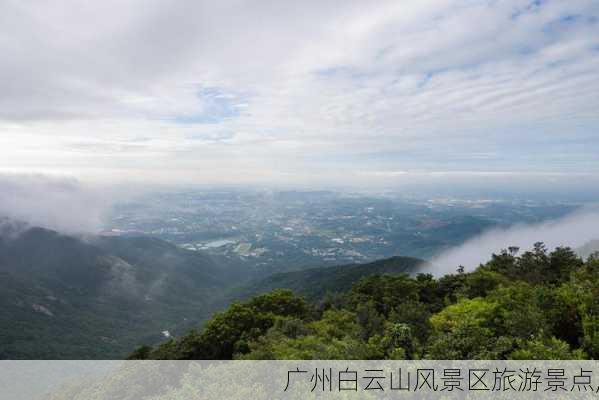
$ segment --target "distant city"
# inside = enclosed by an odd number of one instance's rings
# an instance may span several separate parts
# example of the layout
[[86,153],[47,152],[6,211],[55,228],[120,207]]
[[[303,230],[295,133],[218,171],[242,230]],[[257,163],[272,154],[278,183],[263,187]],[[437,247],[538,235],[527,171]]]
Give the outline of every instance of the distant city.
[[548,201],[457,198],[409,198],[392,192],[373,196],[322,191],[186,190],[177,192],[156,193],[116,206],[104,235],[149,235],[169,241],[185,249],[222,256],[246,263],[248,267],[269,270],[285,270],[303,267],[363,262],[398,255],[430,258],[441,251],[461,243],[490,228],[509,226],[516,223],[530,223],[563,216],[577,207],[576,204]]

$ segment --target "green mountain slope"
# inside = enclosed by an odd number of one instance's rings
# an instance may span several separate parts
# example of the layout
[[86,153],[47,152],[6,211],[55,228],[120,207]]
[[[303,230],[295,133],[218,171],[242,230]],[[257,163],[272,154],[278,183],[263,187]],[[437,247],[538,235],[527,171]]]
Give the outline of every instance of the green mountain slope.
[[354,264],[330,267],[312,268],[304,270],[274,274],[264,279],[253,282],[245,286],[232,291],[230,295],[231,298],[244,298],[275,289],[291,289],[296,293],[304,295],[308,299],[317,300],[322,298],[328,293],[335,293],[344,292],[350,289],[354,283],[366,276],[374,274],[397,274],[404,273],[413,275],[426,269],[430,265],[425,261],[417,258],[397,256],[364,264]]
[[121,358],[139,343],[157,342],[164,339],[165,331],[174,334],[184,331],[206,319],[215,311],[214,300],[220,296],[224,287],[241,282],[249,277],[243,268],[198,252],[187,251],[157,239],[141,237],[102,237],[78,238],[62,235],[51,230],[32,228],[20,234],[7,234],[6,228],[0,242],[0,358]]

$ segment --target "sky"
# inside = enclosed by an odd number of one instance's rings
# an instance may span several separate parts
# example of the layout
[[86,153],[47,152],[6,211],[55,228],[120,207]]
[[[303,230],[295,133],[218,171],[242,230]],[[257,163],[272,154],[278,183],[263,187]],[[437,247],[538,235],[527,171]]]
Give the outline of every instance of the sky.
[[105,182],[200,183],[270,183],[362,186],[399,185],[412,182],[493,184],[529,186],[599,186],[599,2],[595,0],[500,0],[304,1],[217,1],[105,0],[100,2],[0,0],[0,173],[62,175]]

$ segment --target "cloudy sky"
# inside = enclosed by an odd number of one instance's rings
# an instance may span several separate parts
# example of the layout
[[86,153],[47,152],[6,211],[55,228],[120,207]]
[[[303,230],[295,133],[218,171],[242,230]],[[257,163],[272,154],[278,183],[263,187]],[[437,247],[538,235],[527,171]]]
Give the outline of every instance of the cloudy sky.
[[599,2],[595,0],[528,0],[274,1],[197,1],[123,0],[42,2],[17,0],[0,0],[0,171],[72,175],[83,179],[210,183],[339,183],[400,182],[430,177],[510,181],[589,182],[599,177]]

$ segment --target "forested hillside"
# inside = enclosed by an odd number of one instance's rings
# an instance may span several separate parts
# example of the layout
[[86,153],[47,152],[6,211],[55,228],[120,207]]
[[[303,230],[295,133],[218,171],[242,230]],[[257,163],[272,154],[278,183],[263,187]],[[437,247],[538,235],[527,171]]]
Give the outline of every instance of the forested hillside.
[[276,289],[291,289],[294,293],[303,295],[309,300],[318,300],[327,294],[344,292],[350,290],[353,284],[366,276],[374,274],[397,274],[402,273],[413,275],[431,266],[428,262],[417,258],[397,256],[368,263],[343,265],[328,267],[311,268],[297,271],[278,273],[269,276],[252,282],[239,288],[232,289],[229,299],[241,299]]
[[[516,247],[493,255],[491,261],[466,274],[460,269],[454,274],[435,279],[430,275],[420,274],[416,276],[377,274],[364,277],[344,293],[310,302],[288,290],[277,290],[257,296],[244,303],[234,303],[224,312],[216,314],[201,331],[192,331],[179,339],[172,339],[155,348],[144,346],[132,353],[130,358],[175,359],[489,359],[564,359],[597,358],[599,354],[599,257],[591,255],[585,263],[570,248],[557,248],[549,253],[541,242],[533,250],[518,254]],[[316,283],[318,276],[306,275],[305,287]]]
[[[235,263],[228,259],[198,251],[189,251],[159,239],[139,236],[71,236],[9,220],[0,220],[0,342],[0,359],[101,359],[124,358],[140,343],[158,344],[170,335],[181,335],[209,319],[215,311],[223,309],[232,301],[279,287],[305,288],[313,298],[323,297],[324,293],[349,290],[352,284],[366,274],[375,273],[415,272],[423,260],[398,257],[369,264],[322,268],[277,275],[264,279],[264,272]],[[305,281],[313,281],[319,274],[325,278],[312,285],[305,285]],[[251,285],[245,285],[251,279],[255,279]]]
[[197,252],[183,250],[162,240],[144,237],[92,237],[82,238],[64,235],[51,230],[0,224],[0,359],[91,359],[124,358],[141,340],[156,344],[170,334],[183,333],[210,317],[218,307],[213,303],[227,285],[239,284],[248,277],[246,270],[220,259]]

